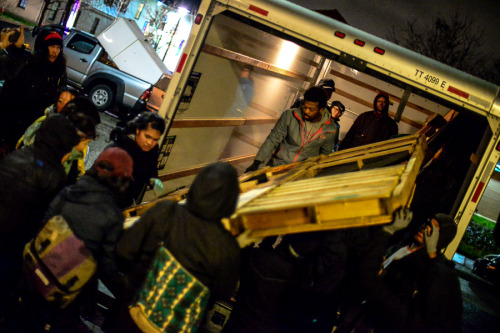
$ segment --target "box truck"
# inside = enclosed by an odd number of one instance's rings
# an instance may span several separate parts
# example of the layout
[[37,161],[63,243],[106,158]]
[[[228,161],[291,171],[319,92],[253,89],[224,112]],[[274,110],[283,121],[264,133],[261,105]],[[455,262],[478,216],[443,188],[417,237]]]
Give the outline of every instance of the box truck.
[[[389,113],[398,122],[400,134],[423,133],[429,141],[429,152],[424,164],[432,161],[442,152],[454,146],[455,158],[448,158],[442,174],[455,171],[453,191],[447,191],[443,213],[450,213],[458,224],[459,234],[445,252],[449,258],[456,250],[500,155],[499,137],[500,131],[500,106],[498,86],[445,65],[340,22],[286,1],[276,0],[203,0],[200,5],[189,39],[166,91],[159,113],[166,119],[168,129],[162,140],[159,164],[160,176],[166,188],[172,190],[190,184],[195,174],[206,164],[221,160],[231,162],[241,173],[252,161],[257,151],[283,111],[290,107],[297,97],[308,88],[325,78],[333,79],[337,85],[331,101],[339,99],[348,109],[340,121],[340,140],[359,114],[372,108],[373,99],[380,92],[388,93],[391,103]],[[243,89],[251,89],[251,98],[241,99]],[[251,69],[247,80],[242,80],[243,69]]]

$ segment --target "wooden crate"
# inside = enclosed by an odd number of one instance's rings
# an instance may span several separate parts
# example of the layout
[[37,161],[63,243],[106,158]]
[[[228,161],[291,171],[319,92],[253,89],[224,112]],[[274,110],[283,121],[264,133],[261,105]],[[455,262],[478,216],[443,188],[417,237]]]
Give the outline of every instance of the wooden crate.
[[[231,222],[233,234],[249,229],[252,237],[261,237],[280,234],[327,230],[390,223],[394,210],[409,204],[417,174],[422,162],[426,146],[424,138],[417,136],[407,136],[387,141],[351,149],[325,156],[321,156],[299,163],[266,184],[260,184],[252,189],[261,191],[256,196],[239,206]],[[261,174],[273,173],[273,167],[266,170],[259,170]],[[247,179],[258,176],[258,172]],[[247,190],[251,191],[251,186],[247,186]],[[261,190],[267,184],[267,189]]]

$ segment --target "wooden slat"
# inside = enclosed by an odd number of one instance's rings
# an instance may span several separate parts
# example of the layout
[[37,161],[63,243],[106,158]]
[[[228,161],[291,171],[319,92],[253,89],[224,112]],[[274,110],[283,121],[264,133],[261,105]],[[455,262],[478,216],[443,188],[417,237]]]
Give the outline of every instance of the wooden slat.
[[298,233],[316,231],[320,231],[358,227],[372,226],[377,225],[386,224],[392,221],[392,215],[384,215],[380,216],[358,217],[355,218],[340,220],[330,221],[319,224],[302,224],[270,228],[259,230],[251,230],[249,237],[256,238],[286,234]]
[[271,124],[275,124],[278,119],[270,118],[185,118],[183,119],[174,119],[172,123],[172,128],[192,128],[203,127],[201,128],[210,127],[220,127],[241,126],[248,125]]
[[302,74],[284,69],[257,59],[235,52],[219,47],[212,45],[208,44],[204,44],[202,51],[208,54],[214,55],[222,58],[243,63],[248,64],[261,69],[284,76],[302,81],[311,82],[313,79],[303,74]]

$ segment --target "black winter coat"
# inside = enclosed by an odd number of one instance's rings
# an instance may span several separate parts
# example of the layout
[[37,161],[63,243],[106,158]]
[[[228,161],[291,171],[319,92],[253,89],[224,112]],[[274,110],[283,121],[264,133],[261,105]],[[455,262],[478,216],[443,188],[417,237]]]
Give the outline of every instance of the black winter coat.
[[115,257],[115,247],[123,228],[123,215],[117,203],[117,199],[112,191],[92,176],[84,175],[77,183],[62,190],[52,202],[46,215],[47,219],[59,214],[63,216],[76,236],[83,241],[98,263],[98,274],[108,288],[113,292],[121,291],[121,279],[118,273]]
[[12,45],[4,50],[0,50],[0,80],[5,80],[10,79],[16,76],[19,71],[25,63],[29,58],[29,53],[21,48],[17,48]]
[[351,148],[386,140],[398,134],[398,126],[395,121],[386,114],[380,116],[375,114],[375,111],[367,111],[358,116],[339,146],[339,150]]
[[182,266],[209,288],[212,298],[221,299],[228,298],[235,289],[239,273],[239,247],[235,239],[221,224],[220,219],[231,215],[236,206],[239,190],[235,169],[224,163],[217,163],[203,169],[198,175],[192,185],[185,205],[177,204],[168,201],[159,203],[146,212],[139,221],[124,233],[117,246],[117,253],[123,259],[125,273],[129,273],[131,296],[135,293],[144,278],[150,263],[161,241]]
[[0,125],[0,136],[5,139],[11,150],[14,150],[15,145],[28,126],[33,123],[36,119],[43,115],[44,109],[57,101],[58,97],[61,90],[66,87],[67,77],[65,69],[63,71],[59,70],[52,64],[45,61],[41,64],[37,62],[33,56],[29,62],[22,68],[14,78],[5,81],[5,83],[0,94],[0,101],[3,119]]
[[50,202],[62,188],[66,178],[61,159],[79,140],[76,130],[69,120],[62,116],[58,115],[50,118],[41,126],[36,139],[34,145],[16,151],[8,155],[0,164],[0,224],[0,240],[15,242],[22,245],[33,237],[40,226],[44,213]]

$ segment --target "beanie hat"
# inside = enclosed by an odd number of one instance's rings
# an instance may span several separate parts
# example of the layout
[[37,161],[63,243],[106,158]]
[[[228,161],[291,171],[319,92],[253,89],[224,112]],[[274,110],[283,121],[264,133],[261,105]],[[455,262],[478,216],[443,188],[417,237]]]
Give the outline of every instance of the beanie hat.
[[325,89],[332,90],[332,92],[335,92],[335,82],[331,79],[323,79],[319,81],[318,87]]
[[62,38],[60,34],[55,31],[51,31],[44,39],[44,46],[47,47],[54,45],[57,45],[62,47]]
[[[99,155],[94,164],[95,169],[97,170],[99,174],[106,174],[104,175],[120,178],[127,178],[133,180],[133,161],[129,154],[124,150],[120,148],[116,147],[106,149]],[[104,166],[101,162],[107,162],[111,166],[112,170],[110,170]]]

